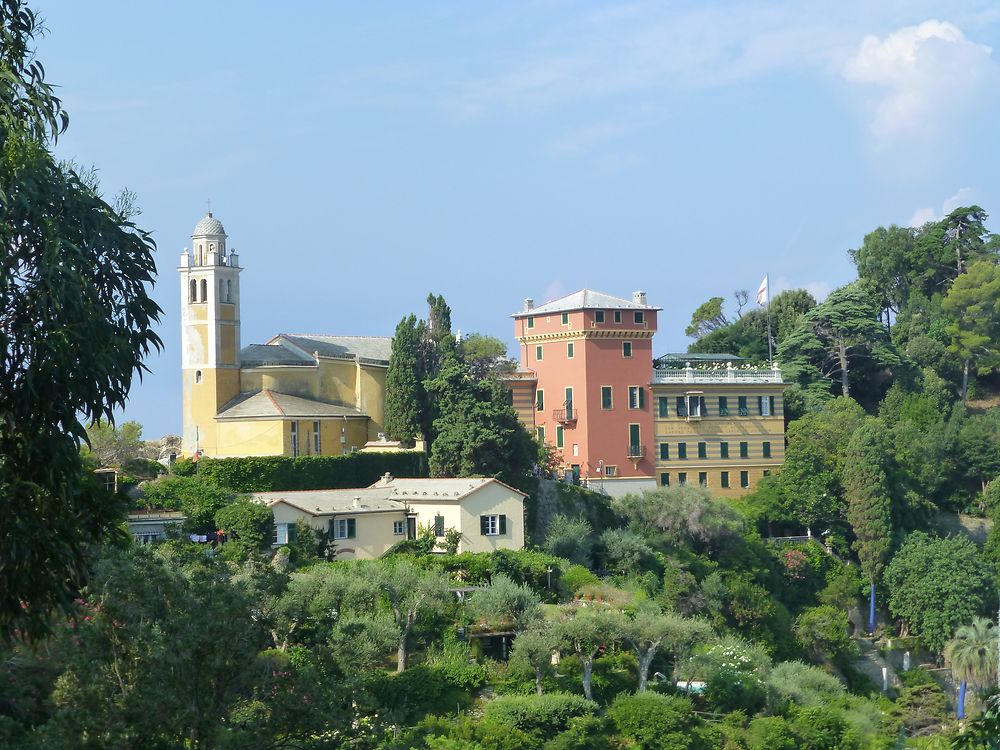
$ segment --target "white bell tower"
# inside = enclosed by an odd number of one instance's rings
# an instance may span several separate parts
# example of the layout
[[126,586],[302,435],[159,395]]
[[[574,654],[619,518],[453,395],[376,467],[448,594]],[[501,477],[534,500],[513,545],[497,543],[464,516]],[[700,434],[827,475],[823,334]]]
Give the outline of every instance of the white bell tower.
[[192,234],[192,249],[182,251],[178,270],[180,275],[182,339],[183,440],[182,449],[185,456],[192,456],[197,450],[210,457],[216,450],[216,423],[214,418],[221,408],[240,393],[239,359],[240,343],[240,318],[239,259],[235,251],[227,251],[227,235],[221,222],[209,212],[197,223]]

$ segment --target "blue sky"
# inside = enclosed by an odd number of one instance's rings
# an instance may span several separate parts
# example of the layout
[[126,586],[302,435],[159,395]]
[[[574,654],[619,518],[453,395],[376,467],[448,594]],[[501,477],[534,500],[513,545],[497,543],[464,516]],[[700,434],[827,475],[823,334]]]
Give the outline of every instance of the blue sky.
[[51,82],[58,84],[72,122],[57,148],[60,156],[96,166],[108,195],[125,187],[138,192],[143,224],[156,237],[164,352],[148,361],[153,373],[134,389],[125,417],[141,421],[149,438],[180,430],[180,398],[177,258],[209,200],[242,258],[243,343],[260,342],[281,331],[389,336],[403,314],[423,312],[427,292],[443,293],[453,309],[456,328],[501,336],[514,348],[510,315],[527,296],[539,303],[586,286],[623,297],[640,288],[663,309],[656,351],[684,349],[689,315],[705,298],[755,288],[767,270],[774,289],[803,286],[820,295],[854,277],[846,252],[878,225],[919,223],[973,201],[997,214],[1000,182],[996,133],[1000,112],[1000,8],[993,2],[696,2],[324,3],[76,2],[38,4],[49,31],[37,49]]

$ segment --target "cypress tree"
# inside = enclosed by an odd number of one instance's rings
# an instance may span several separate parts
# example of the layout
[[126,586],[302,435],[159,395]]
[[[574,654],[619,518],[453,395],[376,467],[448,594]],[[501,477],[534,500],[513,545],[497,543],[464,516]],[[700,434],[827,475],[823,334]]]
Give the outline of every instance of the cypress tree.
[[861,568],[870,583],[870,602],[869,629],[874,634],[875,618],[875,585],[885,566],[890,547],[891,521],[891,501],[886,464],[886,455],[879,442],[874,419],[868,418],[856,431],[849,442],[843,472],[843,483],[847,505],[847,517],[856,537],[853,547],[858,556]]
[[388,436],[410,445],[422,432],[422,415],[426,401],[420,369],[421,344],[416,316],[412,314],[400,321],[396,328],[392,343],[389,365],[386,377],[386,392],[384,425]]

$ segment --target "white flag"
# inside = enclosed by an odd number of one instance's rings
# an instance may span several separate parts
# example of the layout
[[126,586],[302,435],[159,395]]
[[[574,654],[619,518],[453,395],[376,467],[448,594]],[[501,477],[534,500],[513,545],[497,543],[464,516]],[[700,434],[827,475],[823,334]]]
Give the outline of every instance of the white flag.
[[768,277],[766,274],[757,291],[756,298],[757,303],[763,306],[769,302]]

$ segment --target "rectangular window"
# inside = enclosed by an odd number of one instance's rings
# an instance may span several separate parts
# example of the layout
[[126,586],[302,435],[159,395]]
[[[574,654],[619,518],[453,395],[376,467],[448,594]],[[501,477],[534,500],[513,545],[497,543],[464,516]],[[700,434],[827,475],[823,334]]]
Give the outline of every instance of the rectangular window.
[[748,458],[749,453],[748,452],[748,442],[739,442],[739,458]]
[[768,441],[764,441],[762,444],[762,456],[765,458],[771,458],[771,443]]
[[604,473],[605,477],[617,477],[617,467],[613,465],[606,465],[604,468]]
[[629,425],[629,456],[632,457],[644,456],[642,449],[641,442],[640,425],[634,423]]
[[290,426],[291,440],[291,455],[296,458],[299,454],[298,427],[297,422],[292,422]]
[[595,310],[595,322],[602,325],[605,321],[605,310]]
[[771,476],[771,471],[768,469],[764,469],[763,472],[763,476],[767,477],[770,476]]
[[629,409],[637,409],[641,408],[641,397],[643,389],[638,386],[629,386],[628,389]]
[[393,534],[397,536],[405,535],[405,521],[393,521]]
[[730,486],[729,471],[722,471],[720,474],[720,486],[723,488],[729,488]]
[[739,416],[748,416],[749,412],[748,411],[747,400],[747,396],[738,396],[738,412]]
[[274,545],[283,545],[295,542],[297,537],[297,527],[295,523],[287,523],[283,524],[275,524],[273,528],[272,541]]
[[698,459],[707,459],[707,442],[698,442]]
[[574,410],[573,387],[568,387],[564,389],[564,404],[566,415],[566,419],[570,420],[574,419]]
[[561,316],[561,321],[562,325],[568,325],[569,321],[569,313],[567,312],[563,312]]
[[669,443],[661,443],[659,453],[661,461],[667,461],[670,459],[669,452]]
[[686,443],[680,442],[682,443],[678,443],[677,450],[677,458],[680,460],[685,460],[687,457],[686,447]]
[[703,417],[704,405],[704,398],[699,395],[689,394],[687,397],[687,413],[689,417],[698,418]]
[[434,525],[433,525],[435,537],[443,537],[445,534],[445,520],[443,516],[437,513],[434,518]]
[[778,416],[776,409],[776,402],[774,396],[768,396],[770,412],[772,416]]
[[564,448],[564,428],[561,426],[557,426],[556,431],[556,448]]
[[644,324],[644,315],[643,311],[634,311],[634,322],[637,324]]
[[771,398],[764,396],[758,396],[758,411],[760,416],[771,416],[772,412],[771,405]]
[[670,477],[669,473],[660,473],[660,483],[662,487],[670,487]]
[[536,431],[537,439],[539,443],[544,444],[545,442],[545,426],[537,426]]
[[529,329],[533,329],[534,327],[534,318],[530,315],[527,319],[527,328]]
[[612,394],[612,386],[601,386],[601,408],[605,410],[612,409],[613,405]]
[[338,540],[347,539],[352,539],[356,538],[356,519],[352,518],[334,519],[334,538]]
[[574,358],[574,343],[570,341],[567,345],[567,358],[570,359]]
[[507,519],[506,515],[486,515],[480,516],[481,535],[494,536],[505,535],[507,532]]
[[698,477],[698,481],[700,486],[704,487],[708,487],[707,472],[699,472]]
[[678,475],[678,484],[682,486],[686,485],[687,477],[687,472],[679,472]]
[[544,411],[544,393],[543,389],[538,389],[536,392],[536,411]]
[[658,406],[658,417],[669,417],[669,397],[659,397],[657,402]]
[[621,311],[619,310],[615,310],[614,313],[614,323],[621,323],[622,321]]
[[720,447],[720,458],[725,459],[729,459],[729,446],[727,441],[721,441],[719,445]]
[[749,471],[740,471],[740,487],[744,489],[749,488]]
[[622,352],[624,358],[632,358],[632,342],[626,341],[622,345]]
[[543,361],[543,345],[536,345],[535,350],[536,348],[536,361]]
[[720,396],[718,399],[719,416],[729,416],[728,402],[728,398],[724,396]]
[[678,417],[687,417],[687,402],[685,396],[676,396],[676,413]]
[[316,455],[321,455],[321,432],[320,427],[321,423],[318,421],[313,421],[313,453]]

